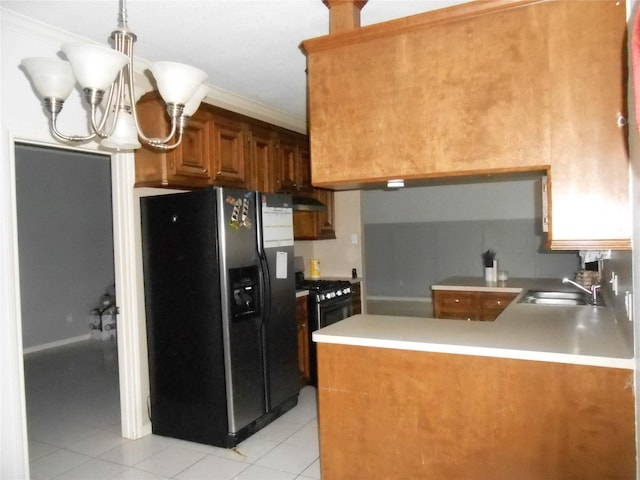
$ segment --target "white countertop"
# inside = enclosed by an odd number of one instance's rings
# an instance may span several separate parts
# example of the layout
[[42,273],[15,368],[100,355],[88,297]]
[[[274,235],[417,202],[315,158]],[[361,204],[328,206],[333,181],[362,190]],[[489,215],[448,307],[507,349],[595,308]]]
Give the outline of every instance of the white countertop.
[[[360,314],[313,332],[313,340],[317,342],[468,355],[472,355],[634,369],[632,343],[626,340],[610,307],[533,305],[518,303],[519,295],[495,321],[472,321]],[[507,281],[505,286],[487,285],[483,280],[476,286],[463,283],[464,276],[438,283],[433,289],[445,289],[478,290],[478,287],[499,291],[518,292],[532,288],[550,288],[567,289],[560,281],[554,286],[555,280],[535,279],[516,279]]]

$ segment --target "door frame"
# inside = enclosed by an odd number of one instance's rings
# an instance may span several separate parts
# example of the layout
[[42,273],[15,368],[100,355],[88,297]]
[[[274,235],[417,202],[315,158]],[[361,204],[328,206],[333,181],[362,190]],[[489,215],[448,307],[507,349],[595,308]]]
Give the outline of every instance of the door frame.
[[20,421],[22,432],[25,472],[29,472],[27,425],[22,336],[22,319],[20,303],[20,281],[19,248],[17,232],[17,214],[15,152],[16,143],[20,143],[101,154],[110,156],[113,223],[114,270],[119,311],[117,332],[122,436],[129,439],[137,439],[150,433],[150,422],[145,420],[146,401],[143,397],[141,366],[141,340],[146,340],[140,327],[144,321],[139,314],[139,302],[138,275],[140,260],[140,245],[135,227],[139,221],[139,209],[135,206],[138,199],[134,192],[135,176],[135,157],[133,152],[110,154],[99,150],[97,146],[75,147],[63,146],[33,132],[24,133],[9,131],[8,145],[10,182],[11,218],[7,219],[10,226],[10,241],[12,245],[12,260],[8,266],[13,299],[14,322],[18,373],[15,387],[20,388]]

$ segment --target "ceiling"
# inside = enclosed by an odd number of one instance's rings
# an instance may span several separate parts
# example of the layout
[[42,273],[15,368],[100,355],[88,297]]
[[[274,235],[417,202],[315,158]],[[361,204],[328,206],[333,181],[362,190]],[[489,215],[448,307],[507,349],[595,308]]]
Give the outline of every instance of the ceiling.
[[[187,63],[202,69],[208,73],[208,84],[236,96],[275,111],[301,125],[306,125],[306,98],[305,57],[298,47],[302,40],[328,34],[329,12],[321,0],[224,0],[176,1],[130,0],[126,4],[128,15],[128,27],[139,36],[134,49],[135,56],[148,61],[165,60]],[[1,0],[2,7],[100,43],[107,43],[111,32],[117,25],[118,1],[85,0],[59,1]],[[369,0],[361,12],[361,26],[368,25],[465,2],[467,0]]]

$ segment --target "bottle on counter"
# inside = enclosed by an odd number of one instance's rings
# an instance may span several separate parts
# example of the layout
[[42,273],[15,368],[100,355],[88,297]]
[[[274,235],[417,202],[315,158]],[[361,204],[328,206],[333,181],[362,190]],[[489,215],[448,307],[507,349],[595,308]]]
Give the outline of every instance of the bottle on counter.
[[320,261],[317,259],[311,259],[310,264],[310,275],[312,279],[316,279],[320,277]]

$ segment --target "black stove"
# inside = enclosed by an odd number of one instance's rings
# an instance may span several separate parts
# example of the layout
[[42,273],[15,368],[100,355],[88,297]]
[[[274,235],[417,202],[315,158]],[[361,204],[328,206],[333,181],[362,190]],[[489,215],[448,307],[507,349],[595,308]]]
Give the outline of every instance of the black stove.
[[338,322],[352,315],[351,294],[351,282],[347,280],[338,280],[304,279],[301,271],[296,277],[296,289],[301,290],[308,290],[309,341],[310,378],[308,384],[317,385],[317,354],[316,345],[312,337],[312,332]]
[[301,279],[296,284],[296,289],[309,290],[310,294],[310,300],[314,301],[318,303],[329,301],[345,296],[349,296],[351,293],[351,282],[344,280],[329,280]]

